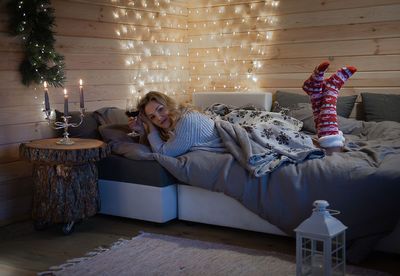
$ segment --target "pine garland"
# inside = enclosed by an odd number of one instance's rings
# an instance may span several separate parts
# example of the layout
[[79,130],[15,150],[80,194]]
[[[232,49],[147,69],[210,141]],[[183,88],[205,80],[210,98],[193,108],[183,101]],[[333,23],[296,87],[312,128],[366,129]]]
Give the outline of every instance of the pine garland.
[[22,35],[22,39],[24,43],[25,51],[25,56],[19,68],[22,75],[22,83],[27,86],[32,83],[40,84],[45,81],[55,87],[61,87],[65,81],[65,77],[64,68],[65,68],[64,57],[56,53],[54,49],[55,38],[52,29],[54,25],[54,9],[50,7],[50,0],[11,0],[8,5],[11,16],[10,15],[9,27],[12,35],[17,36]]

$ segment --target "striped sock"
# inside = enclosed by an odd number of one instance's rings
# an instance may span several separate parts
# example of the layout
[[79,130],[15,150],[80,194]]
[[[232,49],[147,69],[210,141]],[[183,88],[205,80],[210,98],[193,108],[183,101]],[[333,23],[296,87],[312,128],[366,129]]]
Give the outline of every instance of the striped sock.
[[312,106],[315,127],[317,130],[318,119],[319,117],[322,94],[323,80],[324,74],[327,69],[329,65],[329,62],[323,62],[315,68],[313,72],[309,78],[303,83],[302,89],[309,95]]
[[321,103],[319,120],[318,121],[317,134],[319,138],[332,135],[339,135],[339,131],[338,127],[336,105],[339,91],[343,85],[357,70],[355,67],[343,67],[334,74],[329,78],[325,80],[324,84],[323,95]]

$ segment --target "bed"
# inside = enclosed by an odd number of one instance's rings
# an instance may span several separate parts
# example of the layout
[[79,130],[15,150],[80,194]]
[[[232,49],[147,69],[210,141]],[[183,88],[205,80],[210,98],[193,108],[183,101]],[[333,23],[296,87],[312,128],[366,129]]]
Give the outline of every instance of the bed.
[[[348,234],[350,249],[349,255],[355,263],[374,248],[389,252],[400,253],[400,209],[397,204],[400,193],[400,171],[398,167],[400,160],[400,124],[395,122],[368,122],[350,119],[339,116],[339,124],[346,137],[345,152],[306,161],[299,164],[288,164],[271,173],[259,178],[251,177],[235,160],[230,154],[220,154],[201,151],[189,153],[176,158],[155,156],[145,147],[134,143],[126,138],[124,124],[106,124],[100,127],[100,131],[113,150],[115,154],[99,163],[99,187],[102,205],[101,213],[158,222],[162,223],[175,218],[184,220],[231,227],[280,235],[294,235],[293,230],[299,223],[310,215],[313,201],[317,199],[325,199],[331,204],[331,208],[342,212],[338,217],[345,225],[349,226]],[[202,108],[216,102],[239,106],[251,104],[258,108],[272,109],[272,93],[227,93],[196,93],[193,97],[194,104]],[[304,123],[304,132],[314,136],[310,108],[307,104],[300,104],[289,111],[291,116],[296,117]],[[349,100],[343,99],[342,111],[348,112],[345,107]]]

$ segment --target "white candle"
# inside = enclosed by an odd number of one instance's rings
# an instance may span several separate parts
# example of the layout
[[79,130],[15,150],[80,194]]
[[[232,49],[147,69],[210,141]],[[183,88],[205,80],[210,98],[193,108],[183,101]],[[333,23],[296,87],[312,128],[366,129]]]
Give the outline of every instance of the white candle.
[[68,116],[68,98],[67,89],[64,89],[64,115],[65,117]]
[[47,83],[45,80],[44,85],[44,90],[45,106],[45,110],[48,111],[50,110],[50,106],[48,92]]
[[83,88],[82,79],[80,79],[80,108],[84,108],[84,101]]

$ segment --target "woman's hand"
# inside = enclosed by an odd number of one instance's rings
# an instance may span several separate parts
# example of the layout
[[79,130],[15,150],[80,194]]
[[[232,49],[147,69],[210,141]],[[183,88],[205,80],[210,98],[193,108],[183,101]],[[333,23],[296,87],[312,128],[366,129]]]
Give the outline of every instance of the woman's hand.
[[148,127],[148,131],[151,132],[154,130],[156,130],[156,128],[150,119],[145,115],[141,113],[140,113],[138,117],[140,117],[141,121],[145,123]]
[[131,129],[139,133],[140,133],[141,136],[143,136],[145,135],[145,131],[143,122],[140,116],[141,115],[134,117],[129,117],[128,120],[128,124]]

